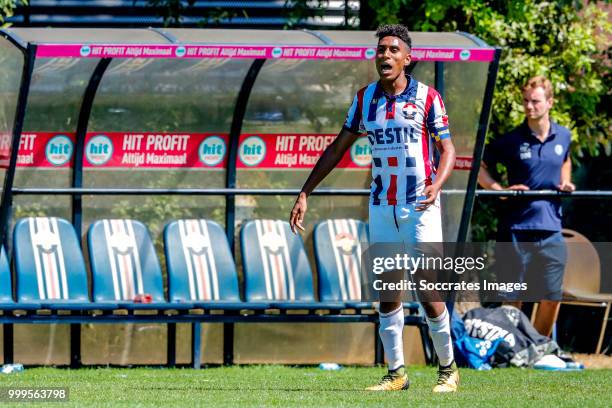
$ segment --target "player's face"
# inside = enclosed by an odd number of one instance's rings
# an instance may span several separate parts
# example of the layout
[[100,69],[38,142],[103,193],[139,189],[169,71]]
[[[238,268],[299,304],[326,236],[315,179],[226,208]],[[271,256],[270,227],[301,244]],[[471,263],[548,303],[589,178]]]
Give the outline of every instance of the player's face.
[[381,80],[394,80],[401,75],[404,75],[404,67],[410,63],[411,57],[407,44],[399,38],[392,36],[387,36],[379,40],[377,48],[376,61],[376,68]]
[[552,107],[553,102],[552,98],[547,98],[544,89],[541,87],[527,89],[523,93],[523,104],[526,118],[536,120],[546,116]]

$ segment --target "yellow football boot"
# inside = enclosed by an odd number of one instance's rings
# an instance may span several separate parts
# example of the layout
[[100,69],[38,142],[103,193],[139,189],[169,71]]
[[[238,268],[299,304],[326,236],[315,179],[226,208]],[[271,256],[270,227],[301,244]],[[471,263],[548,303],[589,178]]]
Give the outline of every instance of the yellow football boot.
[[390,391],[407,390],[409,387],[409,382],[408,377],[403,366],[397,369],[392,371],[390,370],[386,375],[382,377],[381,381],[377,385],[371,386],[366,388],[367,391]]
[[459,384],[459,372],[456,364],[453,360],[453,363],[447,367],[439,367],[437,384],[433,388],[433,393],[456,392]]

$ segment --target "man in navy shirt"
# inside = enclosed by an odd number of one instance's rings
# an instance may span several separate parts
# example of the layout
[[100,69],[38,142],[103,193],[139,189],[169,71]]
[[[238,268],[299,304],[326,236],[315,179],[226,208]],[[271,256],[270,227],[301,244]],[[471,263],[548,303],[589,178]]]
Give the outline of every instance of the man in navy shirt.
[[[487,146],[479,174],[479,183],[483,188],[493,190],[557,190],[571,192],[576,189],[571,180],[571,161],[568,154],[572,135],[568,129],[550,120],[549,113],[553,103],[552,85],[548,79],[538,76],[530,79],[523,88],[523,103],[526,119],[522,124],[507,134],[495,140]],[[508,199],[505,213],[498,227],[498,241],[511,241],[518,263],[514,272],[515,281],[522,280],[538,292],[534,295],[546,300],[541,302],[535,326],[543,335],[549,335],[558,311],[558,302],[561,298],[564,267],[567,256],[563,237],[561,233],[561,204],[559,199]],[[504,187],[492,177],[497,163],[503,164],[507,170],[509,187]]]

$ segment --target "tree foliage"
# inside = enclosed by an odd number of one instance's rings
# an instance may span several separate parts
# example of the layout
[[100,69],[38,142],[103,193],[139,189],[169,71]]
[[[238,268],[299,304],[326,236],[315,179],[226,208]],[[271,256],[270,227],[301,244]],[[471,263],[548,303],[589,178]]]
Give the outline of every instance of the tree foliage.
[[[476,35],[489,43],[503,48],[495,91],[488,138],[494,138],[503,134],[520,123],[524,117],[521,102],[521,86],[530,76],[543,75],[551,79],[555,92],[555,104],[551,113],[553,119],[572,130],[573,145],[572,154],[575,163],[580,164],[581,160],[605,154],[611,155],[610,122],[607,107],[610,101],[610,51],[608,39],[612,32],[606,13],[595,4],[572,0],[547,1],[525,0],[508,1],[490,0],[370,0],[369,4],[376,13],[375,23],[403,23],[414,31],[463,31]],[[493,238],[497,227],[498,200],[477,200],[472,222],[472,240],[481,241]]]
[[29,4],[27,0],[0,0],[0,29],[11,25],[5,21],[7,17],[12,17],[14,9],[21,3],[21,4],[25,5]]

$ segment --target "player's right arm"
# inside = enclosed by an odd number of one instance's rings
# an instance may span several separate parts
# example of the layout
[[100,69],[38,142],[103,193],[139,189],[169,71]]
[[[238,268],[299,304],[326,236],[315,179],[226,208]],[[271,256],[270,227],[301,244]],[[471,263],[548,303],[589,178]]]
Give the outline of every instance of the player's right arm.
[[350,148],[357,138],[360,133],[356,133],[349,129],[344,127],[335,139],[325,150],[317,162],[303,186],[297,198],[290,215],[290,225],[293,232],[297,232],[296,227],[303,231],[303,224],[304,216],[307,210],[307,199],[317,185],[334,169],[341,159],[346,151]]

